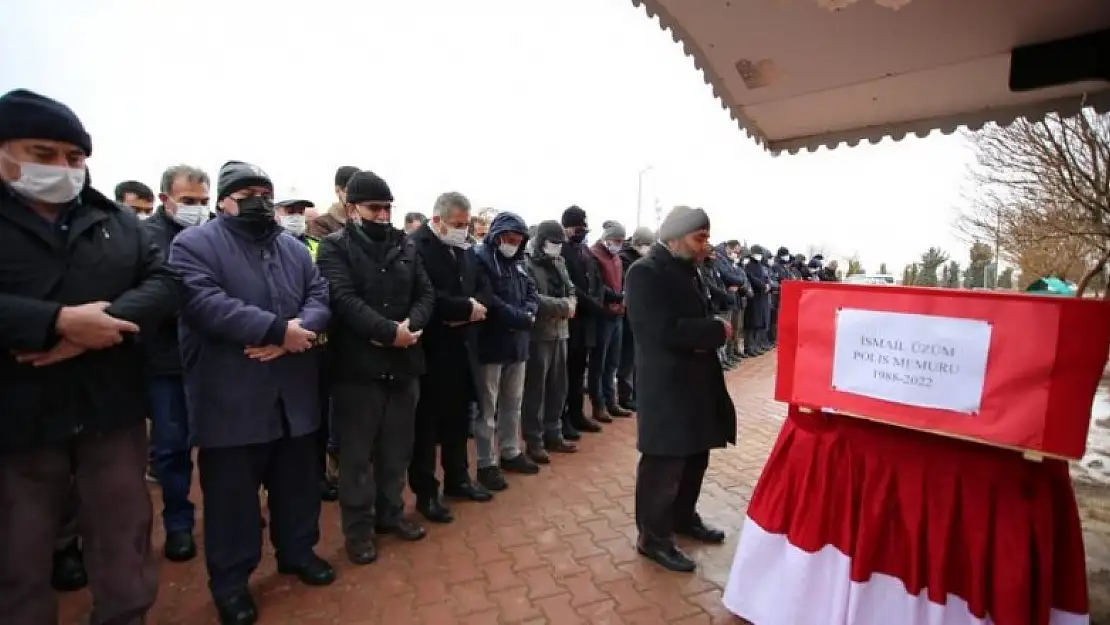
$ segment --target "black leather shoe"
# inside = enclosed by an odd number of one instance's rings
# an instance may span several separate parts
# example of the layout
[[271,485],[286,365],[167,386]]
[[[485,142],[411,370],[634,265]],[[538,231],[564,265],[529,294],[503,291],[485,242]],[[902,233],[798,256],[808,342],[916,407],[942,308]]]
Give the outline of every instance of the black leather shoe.
[[719,529],[706,525],[699,516],[690,526],[677,528],[675,529],[675,533],[708,544],[720,544],[724,542],[726,538],[725,532]]
[[466,500],[478,502],[487,502],[493,499],[493,495],[485,486],[467,480],[467,481],[444,487],[444,496],[450,499],[461,500]]
[[339,496],[338,491],[338,485],[330,480],[325,480],[321,482],[321,500],[325,502],[333,502],[337,501]]
[[412,542],[419,541],[426,537],[426,532],[425,528],[416,523],[403,519],[401,519],[393,523],[377,525],[374,530],[379,534],[387,534],[395,536],[403,541]]
[[687,556],[673,544],[667,545],[657,545],[637,544],[638,553],[671,571],[678,572],[694,572],[697,564]]
[[189,532],[182,531],[167,534],[163,548],[163,552],[166,559],[172,562],[186,562],[192,560],[197,554],[197,548],[193,535]]
[[286,566],[279,563],[277,572],[287,575],[294,575],[303,583],[310,586],[326,586],[335,581],[336,575],[334,569],[328,562],[313,554],[310,560],[302,565],[295,565]]
[[219,619],[220,625],[252,625],[257,621],[258,617],[257,607],[251,595],[245,591],[231,596],[214,599]]
[[551,461],[550,456],[543,445],[535,444],[530,444],[527,449],[526,454],[535,464],[550,464]]
[[574,453],[578,451],[578,447],[577,446],[562,439],[549,438],[544,441],[545,448],[548,452],[565,454],[570,453]]
[[593,408],[591,416],[594,421],[603,424],[607,424],[612,423],[612,417],[609,412],[605,407],[596,404]]
[[83,562],[83,556],[76,539],[71,545],[62,550],[53,552],[52,586],[59,592],[72,592],[85,588],[88,583],[88,577]]
[[477,479],[480,484],[491,491],[501,491],[507,489],[508,485],[504,478],[504,476],[499,467],[493,466],[494,467],[479,468],[477,472]]
[[442,524],[451,523],[454,519],[453,514],[438,495],[433,497],[418,497],[415,508],[423,516],[430,522]]
[[577,430],[581,432],[599,433],[603,430],[602,426],[591,418],[584,417],[580,420],[576,420],[573,424],[573,427]]
[[359,566],[371,564],[377,560],[378,554],[376,547],[373,541],[367,541],[356,543],[346,543],[345,549],[348,559],[351,563]]
[[626,418],[632,416],[632,411],[627,410],[619,405],[614,404],[607,408],[608,413],[611,417],[618,418]]
[[622,401],[618,401],[618,405],[627,411],[631,413],[635,413],[637,408],[637,403],[633,400],[624,400]]
[[576,429],[568,425],[563,425],[562,430],[563,439],[570,441],[578,441],[582,438],[580,432]]
[[512,458],[507,459],[503,458],[500,461],[501,470],[505,471],[527,475],[534,475],[540,473],[540,467],[523,453],[520,453]]

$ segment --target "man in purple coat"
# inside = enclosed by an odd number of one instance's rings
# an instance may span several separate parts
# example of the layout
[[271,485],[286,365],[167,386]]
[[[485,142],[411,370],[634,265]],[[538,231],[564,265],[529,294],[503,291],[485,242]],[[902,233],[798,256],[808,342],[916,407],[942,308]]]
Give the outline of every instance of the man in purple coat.
[[222,624],[249,624],[257,621],[257,609],[248,590],[248,578],[261,559],[259,488],[264,485],[268,493],[269,527],[280,573],[294,575],[308,585],[328,585],[336,578],[333,568],[313,551],[318,539],[320,505],[315,436],[321,422],[317,387],[318,357],[313,348],[317,334],[324,332],[329,321],[328,290],[304,245],[284,231],[274,218],[273,182],[259,167],[231,160],[220,169],[217,184],[218,218],[182,232],[173,242],[170,262],[182,275],[185,302],[180,318],[180,342],[193,445],[198,448],[198,465],[203,496],[205,554],[210,586]]

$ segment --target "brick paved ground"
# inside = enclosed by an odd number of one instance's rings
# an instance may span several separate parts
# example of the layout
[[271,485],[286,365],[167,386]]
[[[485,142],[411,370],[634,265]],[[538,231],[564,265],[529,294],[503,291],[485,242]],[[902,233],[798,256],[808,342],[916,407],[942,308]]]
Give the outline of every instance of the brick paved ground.
[[[378,563],[355,568],[344,560],[336,504],[325,504],[319,553],[336,564],[340,576],[333,586],[320,589],[304,587],[277,573],[270,550],[252,581],[264,624],[425,625],[571,624],[740,624],[720,604],[740,524],[753,486],[780,425],[784,409],[771,400],[774,358],[767,356],[757,361],[746,361],[727,378],[740,415],[740,445],[713,454],[699,507],[706,520],[729,531],[729,540],[722,546],[684,545],[700,564],[696,575],[671,574],[637,556],[634,549],[633,489],[636,458],[634,421],[625,419],[606,427],[604,434],[587,436],[578,455],[559,458],[537,476],[510,476],[511,487],[490,504],[455,504],[456,521],[452,525],[431,527],[427,540],[408,545],[391,538],[382,541]],[[162,563],[161,590],[151,620],[154,625],[215,623],[202,558],[188,564]],[[88,611],[89,595],[78,593],[63,598],[62,623],[76,623]],[[1087,533],[1088,550],[1103,551],[1110,542],[1105,533]],[[1091,562],[1092,568],[1106,568],[1107,562]],[[154,539],[160,549],[161,534]]]

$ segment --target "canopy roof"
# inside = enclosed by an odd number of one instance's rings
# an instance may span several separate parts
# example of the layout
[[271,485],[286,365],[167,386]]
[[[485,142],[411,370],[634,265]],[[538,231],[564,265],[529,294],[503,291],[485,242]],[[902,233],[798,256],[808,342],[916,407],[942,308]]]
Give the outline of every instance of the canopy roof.
[[1039,118],[1050,112],[1073,114],[1084,105],[1110,111],[1110,84],[1107,77],[1110,0],[631,0],[654,17],[680,42],[741,128],[773,153],[878,140],[914,133],[923,136],[936,129],[949,133],[964,125],[975,130],[987,122],[1008,123],[1018,117]]

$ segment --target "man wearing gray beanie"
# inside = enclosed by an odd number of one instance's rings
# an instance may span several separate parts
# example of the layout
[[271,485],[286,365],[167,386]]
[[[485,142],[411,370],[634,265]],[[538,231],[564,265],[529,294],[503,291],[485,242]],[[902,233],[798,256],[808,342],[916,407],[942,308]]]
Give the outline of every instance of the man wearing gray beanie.
[[712,317],[709,290],[697,268],[707,256],[711,220],[703,210],[679,206],[671,211],[660,226],[659,237],[662,244],[653,246],[647,255],[628,269],[626,289],[628,319],[637,345],[635,355],[638,403],[638,449],[641,455],[637,471],[636,494],[637,549],[639,553],[672,571],[692,572],[697,565],[674,544],[675,532],[705,543],[721,544],[725,533],[706,524],[695,510],[711,449],[736,442],[736,414],[716,354],[733,332],[729,323]]
[[621,351],[622,328],[624,315],[623,269],[619,254],[625,242],[626,231],[623,225],[615,221],[605,221],[602,227],[602,237],[590,248],[597,260],[604,289],[602,298],[603,310],[596,327],[596,342],[589,356],[588,371],[588,392],[591,400],[594,420],[604,423],[611,422],[613,417],[628,417],[633,413],[618,405],[615,382]]

